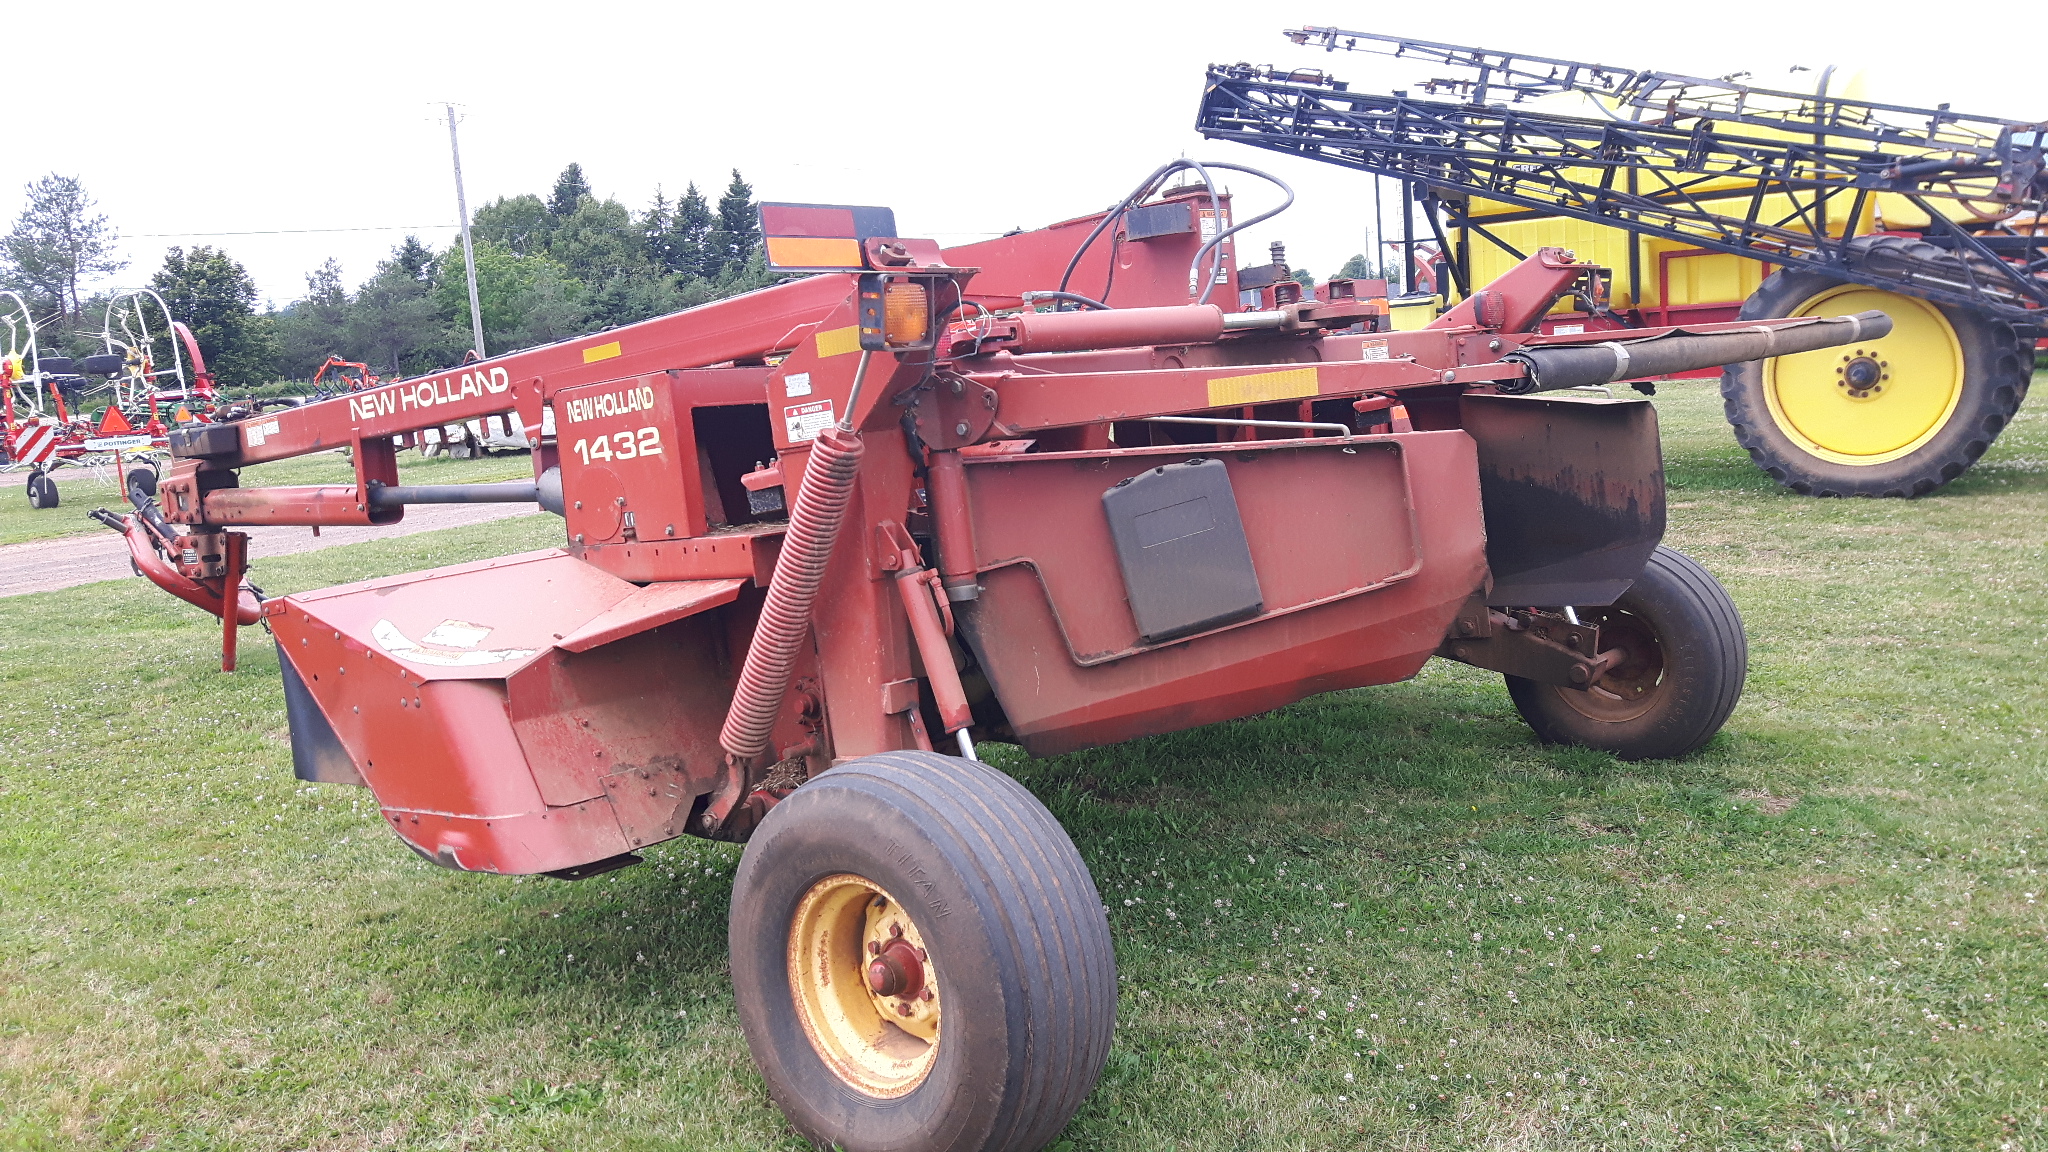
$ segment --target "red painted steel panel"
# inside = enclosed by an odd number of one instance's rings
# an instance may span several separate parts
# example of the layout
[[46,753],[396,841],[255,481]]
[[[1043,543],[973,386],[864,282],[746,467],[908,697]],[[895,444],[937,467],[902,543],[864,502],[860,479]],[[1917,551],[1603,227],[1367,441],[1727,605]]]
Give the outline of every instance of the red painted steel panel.
[[587,623],[561,638],[556,646],[568,652],[580,653],[715,606],[731,602],[745,582],[737,579],[697,580],[652,583],[637,590]]
[[[735,579],[698,586],[686,606],[646,592],[565,553],[550,550],[288,596],[270,617],[279,641],[394,827],[417,851],[450,866],[498,872],[548,872],[615,856],[655,837],[679,834],[690,802],[714,786],[720,770],[715,727],[730,694],[727,607],[743,585]],[[572,653],[561,644],[593,625],[624,638]],[[622,826],[608,794],[631,779],[636,790],[631,827]],[[679,610],[698,612],[634,632],[625,617],[649,611],[672,618]],[[668,796],[666,813],[648,806]]]
[[[1316,693],[1406,678],[1431,655],[1460,604],[1484,584],[1485,570],[1474,444],[1460,431],[1364,438],[1349,446],[1330,440],[969,459],[966,469],[985,588],[978,602],[956,608],[972,625],[979,653],[1011,722],[1028,748],[1041,755],[1254,714]],[[1261,616],[1202,635],[1140,650],[1100,505],[1100,493],[1118,480],[1156,464],[1200,454],[1227,461],[1267,604]],[[1416,493],[1426,493],[1428,515],[1415,514]]]
[[852,209],[842,208],[768,204],[761,207],[761,221],[764,234],[770,236],[852,238],[859,236]]

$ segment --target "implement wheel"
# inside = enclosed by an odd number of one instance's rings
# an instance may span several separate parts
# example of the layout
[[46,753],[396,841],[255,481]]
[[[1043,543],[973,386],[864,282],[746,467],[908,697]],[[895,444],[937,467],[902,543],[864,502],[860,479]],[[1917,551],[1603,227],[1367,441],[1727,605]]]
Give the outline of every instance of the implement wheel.
[[1101,900],[1071,840],[1036,799],[1011,779],[979,763],[925,752],[897,752],[844,764],[809,782],[772,809],[752,835],[734,882],[728,940],[741,1027],[772,1097],[793,1125],[817,1145],[857,1152],[888,1150],[1037,1150],[1057,1136],[1093,1088],[1109,1049],[1116,999],[1114,956]]
[[1738,702],[1746,675],[1746,638],[1733,600],[1709,572],[1684,554],[1660,545],[1628,592],[1610,606],[1576,608],[1581,623],[1598,624],[1602,651],[1621,650],[1620,659],[1592,687],[1581,690],[1506,675],[1507,688],[1518,711],[1543,741],[1601,749],[1626,760],[1677,758],[1695,750],[1718,732]]
[[37,470],[30,473],[26,483],[26,494],[30,507],[36,509],[58,508],[60,500],[59,492],[56,484],[47,473]]
[[[2009,423],[2026,392],[2034,361],[2032,344],[2007,323],[1967,309],[1942,305],[1805,271],[1783,270],[1771,275],[1740,311],[1742,319],[1839,315],[1877,308],[1893,318],[1893,332],[1877,340],[1728,366],[1721,383],[1726,415],[1740,443],[1764,471],[1792,491],[1819,496],[1918,496],[1930,492],[1965,472]],[[1874,268],[1892,263],[1958,263],[1957,258],[1921,241],[1884,235],[1855,242],[1862,262]]]

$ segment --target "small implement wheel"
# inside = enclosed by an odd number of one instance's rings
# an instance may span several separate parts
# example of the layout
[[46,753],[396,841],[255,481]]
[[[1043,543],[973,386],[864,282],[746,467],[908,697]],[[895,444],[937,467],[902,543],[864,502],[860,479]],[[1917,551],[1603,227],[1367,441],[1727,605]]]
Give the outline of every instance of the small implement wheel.
[[[1783,270],[1769,277],[1740,311],[1743,319],[1841,315],[1877,308],[1893,318],[1893,332],[1878,340],[1733,365],[1725,371],[1722,386],[1726,416],[1751,458],[1780,484],[1806,495],[1918,497],[1966,472],[2010,422],[2026,392],[2033,365],[2032,346],[2010,325],[1982,314],[1835,279],[1818,272]],[[1904,237],[1880,236],[1853,242],[1859,261],[1872,268],[1952,264],[1962,276],[1959,259],[1931,245]]]
[[1576,608],[1580,622],[1599,625],[1602,654],[1619,648],[1619,660],[1590,688],[1581,691],[1507,675],[1505,681],[1517,709],[1544,742],[1579,745],[1607,751],[1625,760],[1677,758],[1695,750],[1719,731],[1739,699],[1746,674],[1746,640],[1737,608],[1720,584],[1699,564],[1675,550],[1659,546],[1630,590],[1611,606]]
[[131,502],[138,505],[144,500],[154,498],[158,490],[158,476],[155,468],[148,464],[135,464],[128,468],[125,475],[125,488]]
[[31,473],[27,481],[26,490],[28,502],[31,508],[40,509],[54,508],[59,506],[59,493],[55,482],[45,473],[40,470]]
[[1109,1049],[1116,999],[1114,957],[1101,900],[1072,842],[1039,802],[1013,780],[976,762],[924,752],[896,752],[844,764],[812,780],[771,810],[751,837],[734,882],[728,941],[740,1023],[771,1095],[793,1125],[817,1145],[857,1152],[888,1150],[1037,1150],[1057,1136],[1094,1086]]

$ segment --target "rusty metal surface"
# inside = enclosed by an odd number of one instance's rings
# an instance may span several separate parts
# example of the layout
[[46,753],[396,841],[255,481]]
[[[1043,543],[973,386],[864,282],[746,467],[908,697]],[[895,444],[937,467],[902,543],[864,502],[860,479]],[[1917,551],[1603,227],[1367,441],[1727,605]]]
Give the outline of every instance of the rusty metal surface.
[[1565,687],[1584,688],[1594,684],[1622,654],[1615,652],[1602,654],[1597,626],[1573,623],[1560,614],[1523,609],[1511,614],[1487,612],[1488,624],[1482,628],[1472,628],[1469,611],[1462,611],[1437,655],[1509,675]]
[[1665,489],[1655,409],[1645,400],[1467,395],[1457,401],[1461,423],[1478,444],[1479,482],[1484,501],[1487,554],[1494,582],[1488,603],[1501,606],[1606,605],[1625,592],[1662,538],[1665,527]]

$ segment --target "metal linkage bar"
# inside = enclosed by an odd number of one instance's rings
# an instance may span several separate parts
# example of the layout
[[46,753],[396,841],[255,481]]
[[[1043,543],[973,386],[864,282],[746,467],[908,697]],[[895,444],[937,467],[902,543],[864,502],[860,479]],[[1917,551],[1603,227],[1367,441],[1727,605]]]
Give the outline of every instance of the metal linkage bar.
[[[1782,265],[1818,267],[1845,279],[2031,322],[2048,297],[2038,274],[2048,269],[2048,237],[1997,237],[1997,250],[1944,218],[1931,202],[1980,200],[1984,193],[1939,188],[1898,175],[1899,156],[1828,139],[1736,134],[1703,119],[1689,125],[1590,119],[1532,109],[1351,93],[1323,78],[1300,82],[1244,65],[1212,66],[1196,128],[1204,134],[1412,182],[1443,198],[1477,197],[1526,209],[1533,215],[1564,216]],[[1838,222],[1857,219],[1877,192],[1900,192],[1926,205],[1940,242],[1963,255],[1873,269],[1856,261]],[[1951,176],[1977,173],[1972,161],[1950,171]]]

